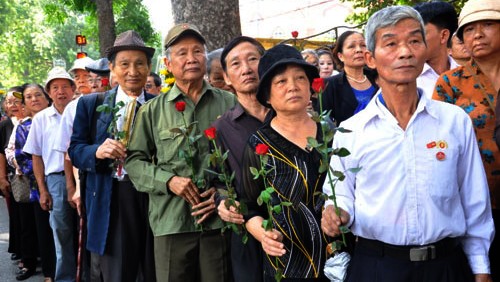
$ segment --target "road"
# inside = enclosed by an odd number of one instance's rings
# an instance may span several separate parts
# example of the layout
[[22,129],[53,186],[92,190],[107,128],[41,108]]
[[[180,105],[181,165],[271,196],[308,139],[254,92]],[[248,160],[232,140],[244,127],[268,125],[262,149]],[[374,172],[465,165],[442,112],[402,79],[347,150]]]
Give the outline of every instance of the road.
[[[0,196],[0,282],[6,282],[17,281],[15,278],[16,274],[19,270],[16,262],[10,260],[11,254],[7,252],[8,248],[9,234],[9,221],[7,208],[6,203],[4,198]],[[43,276],[40,268],[38,266],[36,274],[29,278],[23,281],[43,281]]]

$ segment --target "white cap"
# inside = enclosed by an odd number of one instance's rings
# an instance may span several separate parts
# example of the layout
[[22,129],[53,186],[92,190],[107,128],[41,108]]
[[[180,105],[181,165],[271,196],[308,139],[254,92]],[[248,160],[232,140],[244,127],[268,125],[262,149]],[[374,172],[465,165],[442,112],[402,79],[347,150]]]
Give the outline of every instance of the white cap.
[[74,75],[74,71],[78,69],[83,69],[81,70],[87,71],[86,68],[86,66],[94,62],[94,60],[89,57],[83,57],[85,58],[76,59],[72,67],[69,71],[70,74]]

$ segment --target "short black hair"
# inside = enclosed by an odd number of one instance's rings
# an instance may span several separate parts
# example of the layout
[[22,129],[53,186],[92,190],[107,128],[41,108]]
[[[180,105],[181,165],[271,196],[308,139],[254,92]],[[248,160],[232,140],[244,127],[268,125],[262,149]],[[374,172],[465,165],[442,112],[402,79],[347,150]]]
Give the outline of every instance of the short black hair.
[[250,43],[256,47],[260,55],[264,55],[265,49],[262,44],[255,39],[250,37],[244,36],[238,36],[227,43],[222,52],[221,55],[220,59],[223,70],[225,72],[227,71],[226,58],[229,52],[234,48],[241,43],[246,42]]
[[157,87],[161,86],[162,82],[162,80],[159,75],[153,72],[149,72],[151,73],[147,76],[152,76],[153,78],[154,83],[156,87]]
[[445,29],[449,30],[450,34],[447,44],[450,48],[452,35],[454,34],[458,27],[458,16],[456,11],[452,4],[447,2],[437,1],[429,2],[420,3],[414,6],[414,9],[418,11],[422,18],[425,24],[431,23],[441,29]]

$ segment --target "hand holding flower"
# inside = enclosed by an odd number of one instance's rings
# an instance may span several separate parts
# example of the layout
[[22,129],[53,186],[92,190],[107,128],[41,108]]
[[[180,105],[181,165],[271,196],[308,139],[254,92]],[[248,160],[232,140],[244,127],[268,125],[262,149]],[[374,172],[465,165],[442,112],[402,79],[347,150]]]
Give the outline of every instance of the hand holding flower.
[[234,206],[232,205],[228,207],[227,207],[226,203],[226,199],[222,200],[217,208],[219,216],[223,221],[230,223],[239,224],[243,224],[245,221],[243,215],[239,212],[238,208],[240,205],[239,201],[234,201]]
[[261,241],[262,247],[263,249],[266,253],[267,254],[271,256],[280,257],[286,253],[286,251],[282,242],[283,238],[283,234],[277,230],[275,229],[271,229],[273,230],[266,231],[265,230],[264,235]]
[[324,210],[322,215],[321,224],[322,229],[326,235],[333,237],[339,236],[342,232],[342,226],[349,222],[351,216],[347,212],[340,208],[338,208],[340,212],[340,216],[339,217],[333,205],[328,205]]

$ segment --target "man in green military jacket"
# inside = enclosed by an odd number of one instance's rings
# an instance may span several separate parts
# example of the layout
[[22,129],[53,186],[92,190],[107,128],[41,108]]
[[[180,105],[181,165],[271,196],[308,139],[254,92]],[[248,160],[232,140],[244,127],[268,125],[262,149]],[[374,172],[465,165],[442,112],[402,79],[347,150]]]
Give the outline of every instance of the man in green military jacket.
[[[236,104],[236,97],[228,92],[210,86],[203,78],[206,71],[206,60],[205,39],[192,24],[178,24],[171,29],[165,38],[166,66],[176,79],[176,83],[168,93],[159,96],[140,107],[129,144],[125,168],[138,191],[149,193],[149,219],[154,235],[156,277],[160,281],[229,281],[229,254],[227,237],[221,234],[222,222],[217,216],[213,216],[215,209],[214,197],[215,189],[195,183],[192,179],[207,178],[209,147],[208,139],[203,137],[196,141],[192,150],[188,149],[188,138],[173,128],[185,128],[184,117],[188,125],[194,122],[194,130],[200,135],[214,121],[228,109]],[[186,153],[193,156],[193,169],[186,160]]]

